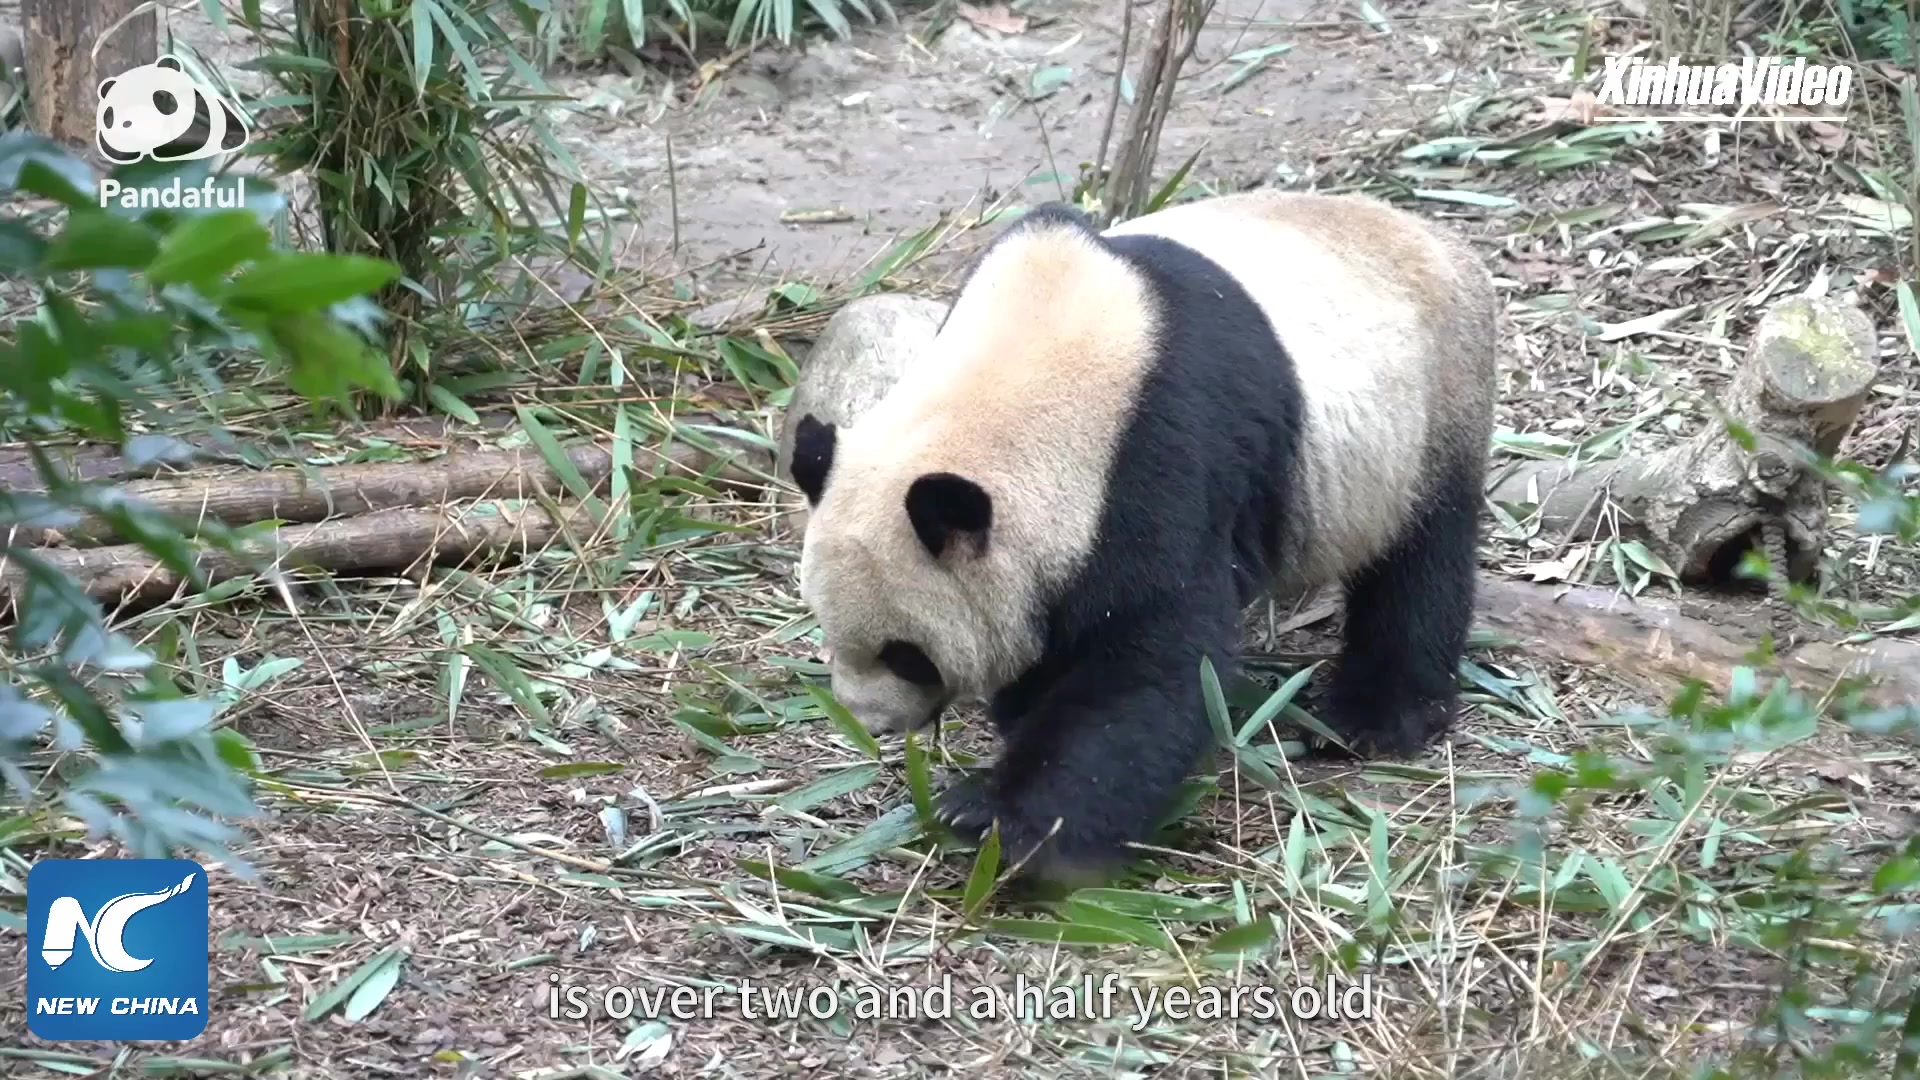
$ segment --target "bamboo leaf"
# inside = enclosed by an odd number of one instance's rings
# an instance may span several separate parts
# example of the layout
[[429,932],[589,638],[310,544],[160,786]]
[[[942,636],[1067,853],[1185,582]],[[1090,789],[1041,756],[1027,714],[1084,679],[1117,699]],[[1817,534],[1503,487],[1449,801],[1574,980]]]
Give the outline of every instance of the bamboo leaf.
[[533,445],[555,474],[573,495],[599,515],[602,511],[589,485],[567,453],[550,431],[527,406],[516,406],[516,412]]
[[819,705],[830,721],[845,737],[870,758],[878,762],[882,756],[882,752],[876,740],[850,712],[834,698],[829,691],[815,684],[808,684],[807,691]]
[[1235,745],[1223,689],[1209,656],[1202,655],[1200,669],[1204,705],[1210,722],[1221,745],[1230,749]]
[[581,777],[605,775],[622,772],[626,767],[624,763],[608,761],[582,761],[557,764],[543,768],[539,774],[543,779],[566,779]]
[[1298,670],[1253,713],[1232,740],[1234,746],[1245,747],[1255,734],[1269,725],[1293,700],[1319,666],[1320,661]]
[[931,825],[935,820],[931,788],[931,768],[927,753],[919,744],[916,732],[908,731],[905,740],[905,754],[909,788],[915,810],[923,825]]
[[1224,957],[1242,957],[1249,954],[1261,952],[1273,944],[1279,935],[1279,927],[1275,916],[1268,913],[1247,924],[1226,930],[1209,940],[1204,949],[1205,954]]
[[1022,940],[1053,944],[1094,946],[1131,944],[1133,940],[1125,933],[1103,927],[1063,922],[1010,918],[997,918],[989,921],[984,928],[994,933]]
[[488,646],[476,643],[469,643],[463,647],[463,652],[488,673],[516,704],[542,727],[551,727],[551,717],[527,676],[510,658]]
[[396,952],[380,966],[369,972],[351,994],[342,1011],[342,1017],[351,1023],[356,1023],[368,1016],[382,1004],[397,985],[407,953],[403,950]]
[[427,388],[427,397],[435,407],[455,418],[472,425],[477,425],[481,422],[478,414],[468,405],[449,389],[438,383],[430,383]]
[[997,820],[989,830],[977,853],[963,892],[963,921],[971,923],[990,897],[998,873],[1001,843],[999,828]]
[[1191,922],[1222,921],[1232,918],[1232,910],[1220,904],[1183,895],[1101,887],[1089,887],[1076,890],[1069,898],[1136,918]]
[[317,1020],[343,1004],[374,974],[397,960],[404,947],[399,945],[393,945],[379,952],[360,965],[354,972],[312,1001],[302,1015],[303,1019],[310,1022]]
[[411,6],[411,32],[413,40],[413,72],[416,97],[424,97],[426,84],[434,62],[434,35],[428,3],[415,2]]

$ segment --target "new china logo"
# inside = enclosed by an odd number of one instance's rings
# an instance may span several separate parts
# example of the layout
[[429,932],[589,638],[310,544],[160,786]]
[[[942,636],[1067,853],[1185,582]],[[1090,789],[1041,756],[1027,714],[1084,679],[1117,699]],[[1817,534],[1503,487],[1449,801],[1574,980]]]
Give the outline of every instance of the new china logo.
[[206,1027],[209,983],[207,877],[202,867],[189,860],[44,860],[33,865],[27,880],[28,922],[28,1028],[35,1035],[46,1040],[184,1040],[198,1037]]

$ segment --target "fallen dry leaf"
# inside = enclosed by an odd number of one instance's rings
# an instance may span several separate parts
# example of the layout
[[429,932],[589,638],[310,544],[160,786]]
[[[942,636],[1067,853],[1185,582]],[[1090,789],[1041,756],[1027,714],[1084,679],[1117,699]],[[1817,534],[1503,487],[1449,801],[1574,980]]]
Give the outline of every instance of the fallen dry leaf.
[[1849,136],[1846,129],[1836,124],[1816,121],[1808,124],[1807,127],[1815,140],[1828,151],[1838,151],[1846,145]]
[[1828,757],[1816,764],[1813,771],[1824,779],[1835,783],[1851,785],[1864,792],[1871,791],[1871,769],[1859,763]]
[[1585,562],[1589,553],[1588,548],[1582,545],[1558,559],[1533,565],[1528,571],[1534,582],[1571,581]]
[[960,2],[957,11],[959,16],[977,27],[1011,35],[1024,33],[1028,26],[1027,16],[1013,14],[1006,3],[996,3],[982,7]]
[[700,65],[691,80],[692,87],[696,90],[703,88],[714,79],[724,74],[753,51],[750,47],[740,47],[722,57],[706,61]]
[[1600,342],[1611,342],[1660,331],[1697,307],[1696,302],[1618,323],[1603,324],[1596,336]]
[[1570,122],[1589,127],[1599,115],[1613,115],[1613,111],[1601,105],[1592,91],[1583,88],[1574,92],[1570,97],[1537,96],[1533,99],[1539,107],[1538,111],[1528,116],[1525,122],[1530,126],[1542,126],[1559,122]]

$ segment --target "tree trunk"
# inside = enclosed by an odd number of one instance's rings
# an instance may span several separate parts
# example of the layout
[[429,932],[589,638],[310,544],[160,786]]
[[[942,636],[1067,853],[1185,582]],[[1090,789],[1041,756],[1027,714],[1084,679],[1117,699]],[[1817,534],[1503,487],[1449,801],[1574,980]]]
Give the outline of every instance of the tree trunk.
[[99,82],[141,65],[153,63],[157,58],[156,13],[150,9],[116,27],[143,0],[22,0],[30,126],[36,131],[61,141],[89,148],[88,156],[93,158]]
[[24,42],[18,29],[11,25],[0,24],[0,116],[4,115],[12,101],[24,89],[25,49]]

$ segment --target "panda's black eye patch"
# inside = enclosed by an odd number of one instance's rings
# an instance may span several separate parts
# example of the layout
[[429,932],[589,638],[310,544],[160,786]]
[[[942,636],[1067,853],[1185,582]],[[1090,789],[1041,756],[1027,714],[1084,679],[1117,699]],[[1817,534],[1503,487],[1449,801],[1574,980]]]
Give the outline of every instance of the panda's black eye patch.
[[153,96],[153,103],[157,111],[164,115],[172,115],[180,106],[174,95],[166,91],[156,91]]
[[891,640],[884,645],[878,655],[879,660],[896,676],[908,682],[923,686],[938,686],[942,681],[938,668],[919,647],[905,641]]

